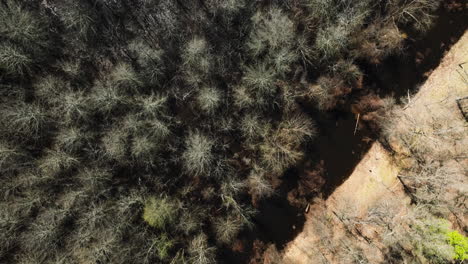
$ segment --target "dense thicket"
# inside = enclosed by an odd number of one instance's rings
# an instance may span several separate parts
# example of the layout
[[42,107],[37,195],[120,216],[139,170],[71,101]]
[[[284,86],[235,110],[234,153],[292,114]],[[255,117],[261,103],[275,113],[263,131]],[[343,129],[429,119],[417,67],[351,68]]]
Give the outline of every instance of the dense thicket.
[[317,128],[299,105],[306,102],[322,111],[331,109],[352,90],[361,86],[362,74],[356,62],[377,63],[389,54],[402,51],[406,31],[426,30],[429,26],[432,12],[440,1],[432,0],[362,0],[246,1],[242,0],[158,1],[145,0],[29,1],[2,0],[0,4],[0,206],[0,262],[17,263],[207,263],[223,262],[217,256],[217,248],[231,244],[241,230],[251,227],[255,209],[250,202],[274,194],[272,181],[301,160],[304,148],[314,137]]

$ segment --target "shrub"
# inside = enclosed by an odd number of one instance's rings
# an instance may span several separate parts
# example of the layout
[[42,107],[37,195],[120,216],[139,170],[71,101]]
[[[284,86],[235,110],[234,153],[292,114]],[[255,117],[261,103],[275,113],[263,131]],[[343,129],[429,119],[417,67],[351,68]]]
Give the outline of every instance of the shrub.
[[127,138],[128,134],[120,128],[116,126],[105,133],[102,139],[102,143],[104,150],[104,155],[108,158],[122,162],[125,158],[127,151]]
[[321,76],[317,81],[317,83],[309,85],[306,95],[310,98],[316,103],[319,110],[328,110],[334,107],[336,103],[336,98],[334,94],[337,94],[339,89],[342,85],[341,80],[339,79],[326,76]]
[[297,61],[298,57],[297,53],[287,48],[281,48],[280,50],[270,55],[270,57],[273,66],[277,75],[285,77],[284,76],[291,71],[292,64]]
[[0,172],[4,173],[10,171],[21,168],[21,167],[25,165],[27,154],[22,151],[19,149],[6,142],[0,141]]
[[239,11],[241,8],[245,7],[245,1],[243,0],[210,0],[206,1],[206,3],[207,7],[212,11],[216,11],[220,12],[225,16],[232,14]]
[[6,74],[11,75],[17,75],[21,76],[31,73],[33,61],[28,54],[27,54],[19,48],[11,45],[5,44],[0,44],[0,70],[3,70]]
[[182,155],[183,166],[186,173],[196,176],[204,175],[208,175],[212,164],[214,160],[212,149],[214,144],[213,140],[204,135],[199,132],[192,132],[186,137],[185,143],[186,149]]
[[230,244],[235,238],[243,227],[243,222],[235,216],[231,215],[226,217],[221,218],[217,218],[214,224],[215,234],[216,232],[216,237],[218,241],[224,244]]
[[266,12],[258,11],[252,18],[253,28],[250,34],[247,44],[247,48],[252,55],[257,56],[267,50],[272,53],[276,50],[283,48],[287,49],[291,47],[295,39],[294,24],[283,12],[280,8],[271,8]]
[[61,78],[53,75],[48,75],[41,78],[35,82],[35,94],[41,102],[43,102],[56,105],[62,101],[62,94],[70,90],[70,84]]
[[190,235],[197,231],[201,230],[203,226],[203,221],[207,213],[205,209],[201,207],[199,207],[195,205],[190,205],[189,209],[184,211],[181,216],[177,227],[182,233],[186,235]]
[[7,0],[5,6],[4,4],[0,10],[0,34],[1,36],[31,49],[37,49],[46,46],[48,41],[47,24],[44,20],[45,16],[38,16],[32,12],[28,11],[22,7],[20,1]]
[[198,234],[200,235],[195,236],[192,240],[190,244],[189,250],[191,263],[198,264],[205,264],[216,263],[215,258],[215,249],[214,247],[210,247],[207,240],[207,236],[203,233]]
[[66,1],[67,4],[60,10],[60,16],[67,30],[69,31],[73,30],[78,36],[84,40],[87,40],[92,34],[96,32],[94,25],[95,24],[95,20],[92,16],[91,12],[84,7],[78,2]]
[[317,51],[322,59],[326,60],[338,57],[347,45],[349,40],[349,35],[350,33],[345,25],[332,25],[327,27],[320,29],[317,34],[314,46]]
[[222,95],[220,91],[218,89],[210,87],[205,87],[200,90],[197,97],[197,102],[200,109],[205,113],[210,115],[213,114],[220,105],[222,100]]
[[[448,263],[456,256],[455,249],[450,243],[450,239],[449,234],[451,231],[449,227],[450,223],[445,219],[437,218],[431,215],[422,207],[413,207],[405,219],[405,225],[399,225],[394,227],[388,231],[389,235],[387,235],[385,241],[395,252],[405,259],[413,260],[414,262],[431,263]],[[407,247],[407,251],[402,249]]]
[[156,83],[162,74],[164,69],[163,58],[163,50],[157,49],[152,48],[146,44],[142,41],[137,40],[132,42],[129,46],[129,50],[132,51],[136,58],[138,63],[142,68],[141,70],[143,77],[151,83]]
[[29,104],[21,102],[14,105],[9,106],[5,106],[5,108],[1,109],[2,117],[1,115],[0,120],[3,124],[3,130],[7,133],[12,136],[17,137],[23,140],[31,139],[36,139],[42,136],[42,133],[49,123],[49,119],[44,109],[34,104]]
[[304,33],[300,35],[299,35],[296,40],[297,41],[296,46],[297,44],[297,51],[296,51],[298,55],[302,60],[304,65],[312,64],[312,59],[316,58],[316,54],[309,40],[311,38],[308,33]]
[[109,85],[118,89],[118,91],[126,93],[135,93],[142,84],[137,75],[133,69],[129,64],[125,63],[118,63],[112,70],[109,74],[108,79],[109,77]]
[[160,142],[155,141],[154,139],[146,135],[140,135],[133,137],[130,152],[135,161],[142,162],[147,165],[152,166],[156,165],[154,163],[158,154],[160,147],[161,147]]
[[276,130],[275,130],[267,137],[265,141],[260,147],[262,158],[262,160],[268,168],[277,173],[282,173],[285,169],[299,161],[303,154],[300,148],[301,144],[308,138],[315,136],[316,132],[312,122],[302,114],[290,114],[283,119]]
[[364,59],[376,64],[380,63],[382,59],[389,55],[396,53],[403,53],[403,42],[405,38],[403,34],[391,23],[375,22],[366,27],[363,31],[352,39],[353,46],[358,47],[353,51],[353,55]]
[[81,68],[80,62],[77,58],[77,60],[73,60],[67,61],[66,60],[60,61],[58,62],[57,67],[63,71],[71,77],[75,78],[79,76],[80,73],[82,73]]
[[178,204],[174,201],[173,201],[168,197],[159,198],[155,197],[151,197],[146,200],[144,205],[143,214],[143,220],[149,225],[155,228],[160,229],[164,229],[169,226],[175,224],[176,219],[178,212]]
[[238,108],[243,109],[251,107],[255,105],[255,99],[248,88],[244,85],[238,85],[240,86],[236,86],[233,90],[233,93],[234,103]]
[[337,9],[338,5],[336,4],[334,0],[306,0],[308,1],[304,1],[307,8],[309,12],[308,18],[311,22],[316,21],[324,22],[328,21],[332,21],[333,16],[334,18],[338,11]]
[[159,258],[162,260],[168,259],[170,251],[173,247],[174,245],[174,241],[169,238],[168,238],[167,234],[163,233],[158,238],[154,239],[154,241],[152,245],[155,249]]
[[461,261],[468,259],[468,239],[457,231],[452,231],[447,233],[448,241],[451,246],[454,247],[455,254],[454,259]]
[[57,145],[59,149],[63,150],[68,153],[78,153],[83,150],[83,149],[89,141],[89,137],[85,135],[83,131],[80,131],[80,129],[75,127],[67,128],[61,130],[56,137]]
[[351,61],[345,61],[341,60],[334,64],[331,68],[331,69],[333,73],[341,78],[349,84],[351,84],[356,85],[359,80],[359,79],[363,77],[363,74],[357,65],[356,65]]
[[274,193],[274,190],[272,186],[266,177],[265,172],[264,170],[257,166],[254,166],[247,179],[249,188],[252,195],[258,198],[262,198],[270,196]]
[[248,142],[252,142],[266,136],[269,131],[270,127],[268,123],[263,121],[259,115],[253,114],[246,114],[242,119],[240,125],[240,129],[243,136]]
[[198,83],[210,72],[212,65],[212,57],[209,46],[207,42],[204,38],[197,36],[190,40],[187,44],[182,54],[183,62],[187,72],[187,76],[189,83]]
[[54,178],[59,174],[64,173],[68,171],[74,167],[79,164],[78,159],[60,150],[47,150],[44,156],[38,162],[38,166],[42,173],[45,178]]
[[168,97],[166,96],[152,94],[148,96],[143,96],[137,97],[137,101],[138,105],[141,109],[139,113],[140,116],[146,118],[155,118],[163,116],[166,116],[167,106]]
[[[105,203],[94,203],[94,202],[89,205],[87,209],[77,220],[77,233],[80,239],[78,243],[79,247],[85,245],[91,241],[97,235],[99,231],[104,229],[109,222],[110,221],[109,216],[109,212],[106,207]],[[85,173],[94,173],[93,169],[82,172]],[[92,174],[84,176],[86,177],[94,175]],[[83,180],[88,181],[84,178]]]
[[83,92],[71,92],[62,95],[59,105],[58,111],[63,119],[64,123],[67,124],[81,125],[86,122],[89,122],[91,109],[89,107],[90,103],[90,99],[85,96]]
[[[129,48],[136,56],[138,64],[142,66],[144,68],[148,67],[157,66],[162,60],[163,50],[157,49],[155,49],[149,46],[144,42],[140,40],[135,40],[129,44]],[[160,69],[156,69],[154,70],[160,71]]]
[[277,91],[275,84],[276,79],[274,70],[270,67],[263,63],[260,63],[253,66],[248,66],[246,69],[242,80],[245,85],[261,96],[262,95],[267,95],[271,96]]
[[32,222],[30,232],[26,233],[23,239],[29,242],[24,244],[26,250],[38,253],[41,257],[53,255],[60,245],[63,233],[63,225],[67,220],[69,216],[66,211],[56,208],[52,208],[48,209],[38,216],[35,221]]
[[128,104],[128,98],[122,95],[120,91],[115,87],[110,86],[102,81],[97,81],[94,86],[92,94],[90,99],[90,103],[94,110],[102,114],[107,117],[118,113],[122,108]]
[[425,31],[429,29],[432,24],[434,17],[433,13],[439,6],[441,2],[440,0],[417,0],[408,2],[404,2],[397,0],[392,0],[387,7],[390,13],[394,15],[396,19],[396,21],[405,24],[410,24],[416,29],[421,31]]
[[449,230],[449,224],[447,221],[439,219],[432,219],[424,219],[420,222],[416,222],[412,227],[415,232],[412,235],[411,239],[414,246],[416,254],[420,253],[422,254],[431,261],[435,263],[445,263],[453,258],[453,248],[447,243],[447,239],[446,235]]
[[77,177],[85,188],[85,190],[89,192],[94,195],[98,194],[102,194],[106,189],[106,185],[110,183],[112,179],[112,172],[104,168],[92,167],[94,168],[86,168],[82,170],[78,173]]

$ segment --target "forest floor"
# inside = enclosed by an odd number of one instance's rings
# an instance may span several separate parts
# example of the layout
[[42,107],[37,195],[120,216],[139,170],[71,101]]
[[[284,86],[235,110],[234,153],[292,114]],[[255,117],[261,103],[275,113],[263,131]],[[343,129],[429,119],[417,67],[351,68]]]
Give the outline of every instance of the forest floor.
[[[333,241],[343,241],[344,237],[361,247],[366,258],[372,263],[380,263],[384,261],[384,249],[381,236],[378,229],[370,223],[365,223],[357,220],[364,218],[373,205],[392,199],[399,202],[390,204],[397,212],[390,221],[397,221],[403,217],[408,210],[410,199],[406,194],[403,186],[398,179],[399,169],[411,165],[406,163],[406,158],[408,154],[404,148],[390,138],[389,143],[391,150],[386,150],[379,142],[375,142],[347,180],[340,186],[323,202],[311,203],[306,216],[306,220],[302,232],[286,246],[283,255],[283,262],[288,263],[341,263],[329,249],[321,247],[319,241],[326,236]],[[462,99],[468,97],[468,32],[449,50],[441,63],[430,75],[428,79],[415,96],[409,100],[403,111],[406,116],[416,117],[434,113],[463,121],[464,117],[461,108],[466,105]],[[325,220],[333,227],[330,233],[323,234],[324,228],[319,224]],[[457,143],[452,149],[468,147],[467,137]],[[458,166],[468,167],[468,160],[457,161]],[[455,217],[451,221],[455,229],[463,229],[456,224]],[[461,221],[467,223],[467,216],[463,214]]]

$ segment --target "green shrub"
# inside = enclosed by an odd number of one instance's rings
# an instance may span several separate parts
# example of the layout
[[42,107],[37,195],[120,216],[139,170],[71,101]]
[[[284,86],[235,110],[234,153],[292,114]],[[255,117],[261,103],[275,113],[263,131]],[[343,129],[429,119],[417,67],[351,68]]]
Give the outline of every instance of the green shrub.
[[158,238],[154,239],[152,246],[156,250],[158,257],[162,260],[168,259],[170,251],[173,247],[174,245],[174,241],[169,238],[168,238],[167,234],[163,233]]
[[164,229],[175,224],[177,220],[176,218],[178,214],[178,204],[170,199],[169,197],[159,198],[155,197],[151,197],[146,200],[144,205],[143,214],[143,220],[149,225],[155,228],[160,229]]
[[[407,259],[412,259],[416,262],[426,263],[448,263],[456,256],[454,248],[449,242],[450,223],[446,220],[434,217],[426,212],[419,209],[421,208],[416,208],[409,219],[409,228],[402,230],[399,228],[396,229],[393,235],[396,239],[397,244],[404,245],[411,250],[400,252]],[[411,254],[411,257],[405,255],[408,253]]]
[[468,259],[468,238],[464,236],[456,231],[452,231],[447,233],[448,241],[450,245],[454,247],[455,254],[454,259],[462,261]]

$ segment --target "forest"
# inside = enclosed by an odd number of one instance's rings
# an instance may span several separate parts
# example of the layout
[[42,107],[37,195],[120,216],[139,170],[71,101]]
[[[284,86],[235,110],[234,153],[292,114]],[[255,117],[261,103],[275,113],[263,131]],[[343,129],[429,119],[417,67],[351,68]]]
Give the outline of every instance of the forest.
[[[348,109],[358,93],[358,103],[351,115],[373,112],[356,130],[367,130],[371,141],[391,136],[404,137],[404,132],[388,130],[393,115],[408,93],[370,85],[374,69],[390,58],[404,59],[414,40],[423,38],[433,27],[439,9],[464,1],[416,0],[81,0],[0,0],[0,263],[263,263],[259,258],[271,243],[280,255],[281,244],[259,233],[282,233],[261,226],[269,219],[258,220],[267,203],[279,197],[286,183],[299,180],[295,177],[309,155],[324,156],[316,147],[329,129],[323,124],[334,124],[337,110]],[[346,162],[337,158],[332,165],[312,161],[313,172],[296,194],[296,203],[286,202],[294,213],[303,211],[308,200],[328,195],[337,183],[327,178],[326,170]],[[434,195],[433,191],[420,188],[415,193],[415,203],[435,205],[446,209],[451,201]],[[392,244],[387,263],[417,263],[412,252]],[[468,260],[468,252],[456,255],[428,253],[425,257],[429,264]],[[444,178],[435,167],[422,166],[407,172],[417,190],[419,175]],[[468,239],[455,231],[451,235],[464,249],[468,250]],[[443,217],[442,211],[423,209],[431,217]],[[352,138],[355,119],[346,134]],[[423,151],[412,145],[415,156]]]

